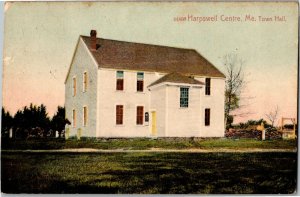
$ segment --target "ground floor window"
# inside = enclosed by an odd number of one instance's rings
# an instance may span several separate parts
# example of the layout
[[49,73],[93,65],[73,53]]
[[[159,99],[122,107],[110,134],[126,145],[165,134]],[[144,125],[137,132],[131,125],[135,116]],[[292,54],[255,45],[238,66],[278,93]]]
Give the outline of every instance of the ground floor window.
[[75,127],[76,127],[76,113],[75,109],[73,109],[72,114],[72,126]]
[[87,124],[87,108],[85,105],[83,108],[83,126],[86,126]]
[[137,110],[136,123],[138,125],[143,125],[143,118],[144,110],[143,106],[137,106]]
[[180,90],[180,107],[182,108],[186,108],[188,107],[189,95],[189,88],[185,87],[181,87]]
[[209,126],[210,124],[210,110],[211,109],[207,108],[205,110],[205,126]]
[[117,105],[116,108],[116,124],[118,125],[122,125],[123,123],[123,105]]

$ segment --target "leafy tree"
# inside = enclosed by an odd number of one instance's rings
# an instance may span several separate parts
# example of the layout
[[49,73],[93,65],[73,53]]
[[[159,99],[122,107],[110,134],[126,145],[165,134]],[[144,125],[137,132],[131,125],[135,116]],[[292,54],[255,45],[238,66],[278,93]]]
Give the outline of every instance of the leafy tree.
[[39,137],[43,137],[42,136],[46,137],[50,127],[50,120],[48,116],[48,114],[46,110],[46,105],[45,107],[42,103],[40,106],[38,106],[31,104],[30,105],[29,107],[25,106],[22,110],[18,110],[14,117],[14,128],[17,133],[18,137],[25,138],[31,135],[35,136],[39,135]]
[[51,121],[51,128],[54,132],[57,131],[58,131],[59,135],[60,138],[62,134],[62,133],[65,128],[65,124],[68,124],[69,122],[65,117],[65,108],[60,106],[58,106],[56,114],[54,115]]
[[12,128],[13,124],[13,118],[9,112],[7,111],[5,111],[4,107],[2,107],[2,111],[1,124],[1,136],[4,137],[9,137],[9,130]]
[[230,114],[227,118],[227,124],[226,128],[228,129],[232,126],[233,120],[233,116],[231,115]]

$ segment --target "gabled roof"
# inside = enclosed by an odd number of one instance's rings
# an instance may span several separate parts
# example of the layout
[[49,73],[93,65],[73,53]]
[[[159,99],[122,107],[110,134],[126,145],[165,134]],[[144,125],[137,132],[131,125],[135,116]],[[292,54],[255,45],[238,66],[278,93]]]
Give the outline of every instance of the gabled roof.
[[205,85],[205,83],[199,81],[193,78],[185,76],[181,74],[174,72],[169,74],[168,74],[162,77],[148,86],[149,87],[165,82],[180,83],[200,85]]
[[97,62],[100,68],[106,68],[130,70],[135,70],[170,73],[175,72],[187,75],[194,75],[225,78],[224,74],[222,73],[207,60],[193,49],[187,49],[162,46],[147,44],[136,43],[97,38],[97,50],[91,50],[90,46],[91,38],[87,36],[81,36],[84,42]]

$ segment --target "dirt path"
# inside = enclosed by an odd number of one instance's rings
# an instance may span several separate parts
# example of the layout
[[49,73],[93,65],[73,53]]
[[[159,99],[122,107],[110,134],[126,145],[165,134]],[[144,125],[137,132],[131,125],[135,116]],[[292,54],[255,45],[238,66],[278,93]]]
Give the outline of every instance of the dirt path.
[[218,153],[216,152],[225,153],[247,153],[268,152],[297,152],[297,149],[272,149],[250,148],[234,149],[224,148],[202,149],[169,149],[153,148],[145,150],[120,149],[100,149],[84,148],[81,148],[77,149],[68,149],[46,150],[1,150],[2,153],[110,153],[108,152],[115,153],[130,153],[147,152],[151,153],[160,152],[173,152],[194,153]]

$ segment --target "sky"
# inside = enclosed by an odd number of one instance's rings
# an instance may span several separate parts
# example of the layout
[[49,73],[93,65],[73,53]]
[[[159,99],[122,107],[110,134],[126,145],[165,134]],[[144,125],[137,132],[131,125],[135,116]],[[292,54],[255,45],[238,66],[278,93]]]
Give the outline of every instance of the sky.
[[[91,29],[97,30],[97,37],[118,40],[196,49],[203,56],[216,66],[220,70],[224,73],[224,56],[228,54],[236,54],[243,62],[243,68],[245,75],[246,85],[243,90],[243,97],[252,97],[248,99],[242,99],[241,102],[244,107],[235,113],[245,115],[235,117],[235,123],[252,119],[266,118],[265,114],[272,111],[278,106],[280,116],[297,118],[297,69],[298,15],[296,3],[251,3],[241,2],[231,3],[213,2],[209,3],[185,2],[162,3],[156,2],[149,3],[119,2],[23,2],[5,3],[4,40],[3,91],[2,103],[6,110],[13,114],[18,110],[31,103],[38,105],[45,104],[51,117],[55,113],[58,105],[64,106],[64,82],[79,35],[89,35]],[[214,21],[207,21],[208,17],[217,19]]]

